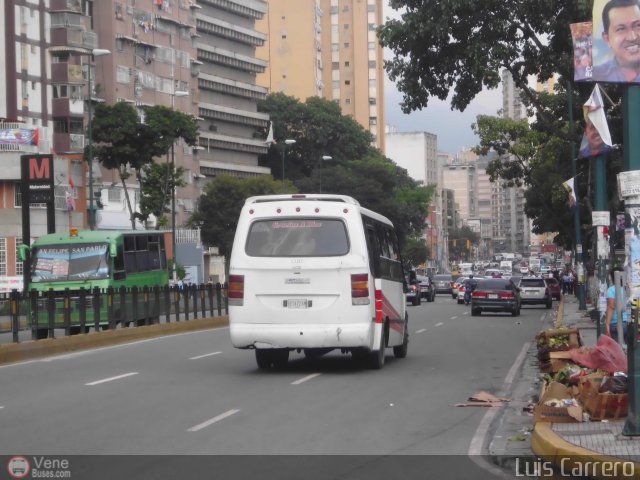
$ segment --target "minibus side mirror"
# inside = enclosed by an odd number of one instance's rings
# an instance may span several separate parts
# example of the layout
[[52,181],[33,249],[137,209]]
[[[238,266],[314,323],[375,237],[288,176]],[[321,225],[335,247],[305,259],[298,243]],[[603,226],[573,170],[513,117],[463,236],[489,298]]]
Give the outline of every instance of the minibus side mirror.
[[17,252],[18,260],[22,262],[25,262],[27,258],[30,247],[27,245],[21,244],[18,248]]
[[117,246],[113,243],[111,243],[109,247],[109,252],[111,257],[116,257],[117,255]]

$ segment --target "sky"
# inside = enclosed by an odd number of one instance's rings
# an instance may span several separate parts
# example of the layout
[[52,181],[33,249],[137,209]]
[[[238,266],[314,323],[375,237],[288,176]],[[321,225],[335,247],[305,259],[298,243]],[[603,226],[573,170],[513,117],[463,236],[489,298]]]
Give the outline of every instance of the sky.
[[[426,109],[408,114],[404,114],[399,105],[402,100],[402,94],[397,89],[394,83],[386,77],[384,86],[385,106],[385,121],[387,125],[395,126],[398,132],[410,132],[423,131],[437,135],[438,151],[453,154],[457,153],[464,148],[468,149],[478,145],[478,138],[473,132],[471,126],[476,120],[477,115],[496,115],[498,110],[502,108],[502,91],[500,87],[493,90],[481,92],[470,104],[464,112],[452,110],[448,101],[442,101],[434,97],[429,100],[429,104]],[[388,6],[388,0],[383,0],[383,18],[400,18],[399,13]],[[390,58],[392,54],[390,50],[385,49],[385,58]]]

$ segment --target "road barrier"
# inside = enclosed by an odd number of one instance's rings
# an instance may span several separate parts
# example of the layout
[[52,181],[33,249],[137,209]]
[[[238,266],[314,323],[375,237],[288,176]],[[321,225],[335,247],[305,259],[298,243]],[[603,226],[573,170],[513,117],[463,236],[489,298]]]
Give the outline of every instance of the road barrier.
[[127,327],[186,321],[191,319],[220,317],[228,314],[227,284],[192,284],[183,286],[147,287],[126,287],[101,289],[96,287],[92,290],[86,289],[55,291],[40,292],[34,289],[24,293],[14,290],[4,298],[0,298],[0,333],[11,333],[13,343],[19,343],[19,331],[31,330],[31,340],[38,340],[55,337],[63,329],[65,337],[88,332],[91,327],[96,331]]

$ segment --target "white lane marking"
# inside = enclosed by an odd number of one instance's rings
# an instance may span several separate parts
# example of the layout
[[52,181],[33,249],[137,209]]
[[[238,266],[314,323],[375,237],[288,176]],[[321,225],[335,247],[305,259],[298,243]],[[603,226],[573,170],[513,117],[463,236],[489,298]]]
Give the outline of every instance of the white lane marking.
[[189,360],[195,360],[211,356],[217,355],[223,353],[219,351],[215,351],[217,352],[214,352],[197,356],[189,358]]
[[0,409],[4,409],[4,406],[0,406]]
[[322,374],[318,373],[314,373],[316,374],[311,374],[293,382],[291,382],[291,385],[298,385],[305,382],[310,380]]
[[6,368],[10,367],[15,366],[25,365],[35,363],[41,361],[39,360],[28,360],[26,361],[13,363],[2,365],[0,365],[0,369]]
[[426,331],[426,328],[422,328],[424,329],[417,330],[415,333],[417,334],[422,333]]
[[[472,461],[482,468],[492,472],[502,478],[511,478],[511,475],[506,475],[504,471],[489,463],[480,456],[490,427],[496,416],[502,409],[498,408],[493,409],[489,409],[483,417],[470,443],[468,455]],[[520,370],[530,347],[530,343],[526,342],[523,346],[518,356],[509,371],[502,386],[502,391],[498,393],[498,396],[505,395],[509,392],[516,375]]]
[[208,420],[204,422],[187,429],[187,431],[192,432],[196,432],[213,424],[233,415],[239,412],[239,409],[232,409]]
[[129,373],[128,373],[112,377],[91,382],[84,384],[87,386],[92,386],[112,381],[136,375],[139,373],[137,372],[131,372]]
[[469,312],[464,312],[463,315],[468,315]]
[[49,357],[41,359],[6,365],[0,365],[0,368],[36,362],[51,362],[57,360],[71,359],[77,357],[103,351],[128,347],[150,342],[157,342],[168,338],[186,335],[190,335],[200,333],[204,331],[212,332],[218,330],[224,330],[230,327],[220,327],[204,330],[199,330],[188,332],[183,332],[164,336],[141,340],[115,345],[90,349]]
[[459,316],[454,316],[450,318],[451,320],[459,318],[457,317]]
[[[440,322],[434,325],[436,327],[440,326],[444,324],[443,322]],[[454,317],[452,318],[456,318],[458,317]]]

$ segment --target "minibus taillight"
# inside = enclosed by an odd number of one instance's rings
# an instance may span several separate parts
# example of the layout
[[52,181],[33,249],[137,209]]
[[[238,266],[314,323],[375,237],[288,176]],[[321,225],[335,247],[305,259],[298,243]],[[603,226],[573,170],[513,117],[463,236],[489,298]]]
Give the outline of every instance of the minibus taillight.
[[366,274],[351,274],[351,281],[352,303],[354,305],[367,305],[370,303],[369,296],[369,275],[365,273]]
[[228,297],[229,305],[242,306],[244,298],[244,275],[229,275],[228,293]]

